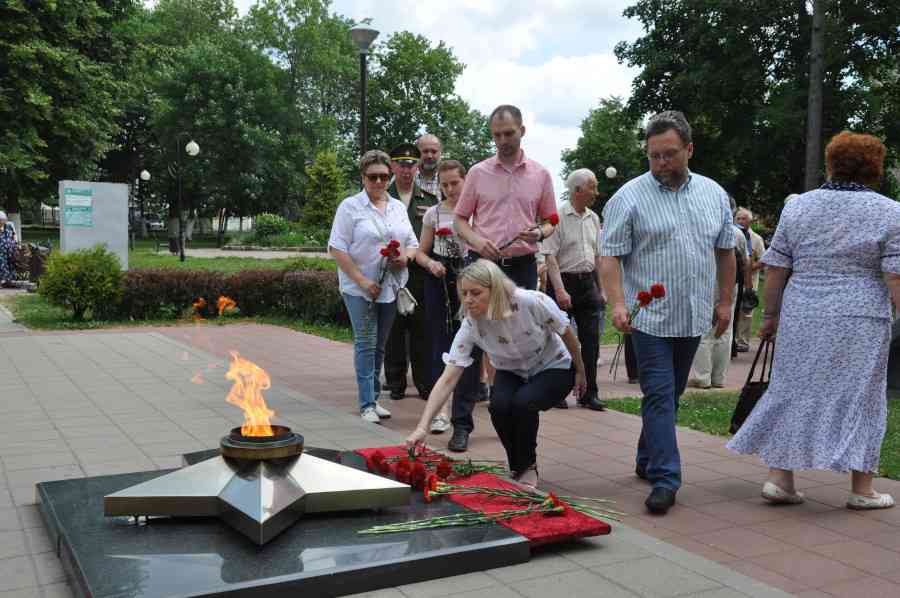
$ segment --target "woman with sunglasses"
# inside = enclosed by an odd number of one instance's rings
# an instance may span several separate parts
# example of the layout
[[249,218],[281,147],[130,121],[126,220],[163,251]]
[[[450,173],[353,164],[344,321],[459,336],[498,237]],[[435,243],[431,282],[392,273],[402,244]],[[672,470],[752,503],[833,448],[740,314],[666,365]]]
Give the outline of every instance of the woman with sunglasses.
[[389,155],[379,150],[370,150],[359,159],[364,191],[342,200],[335,215],[328,244],[329,251],[337,263],[341,295],[350,317],[354,338],[354,363],[358,385],[360,414],[364,421],[378,424],[381,418],[390,418],[390,412],[378,404],[377,397],[380,391],[378,376],[382,366],[385,344],[396,313],[397,290],[405,285],[408,277],[407,262],[414,258],[418,244],[403,203],[386,192],[391,176]]

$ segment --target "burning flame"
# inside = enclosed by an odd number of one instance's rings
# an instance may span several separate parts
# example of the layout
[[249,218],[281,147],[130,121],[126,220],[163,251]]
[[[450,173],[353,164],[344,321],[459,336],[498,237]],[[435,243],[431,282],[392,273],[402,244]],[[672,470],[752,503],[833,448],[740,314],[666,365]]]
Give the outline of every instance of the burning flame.
[[270,419],[276,413],[268,408],[262,395],[262,391],[269,389],[271,385],[271,380],[267,372],[252,362],[243,358],[235,351],[230,351],[232,359],[226,378],[234,382],[227,398],[228,402],[238,406],[243,410],[245,419],[244,424],[241,428],[241,434],[245,436],[273,436]]

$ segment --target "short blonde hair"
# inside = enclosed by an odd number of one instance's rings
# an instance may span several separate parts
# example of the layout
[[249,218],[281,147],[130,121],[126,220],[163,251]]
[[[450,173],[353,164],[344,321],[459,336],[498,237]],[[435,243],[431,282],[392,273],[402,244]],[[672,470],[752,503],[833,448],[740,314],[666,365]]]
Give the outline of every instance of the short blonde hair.
[[360,173],[365,176],[369,167],[373,165],[379,164],[387,166],[390,170],[391,160],[387,153],[381,150],[375,149],[371,150],[368,150],[360,159],[359,165]]
[[479,259],[465,268],[458,274],[457,287],[460,298],[459,318],[463,319],[467,314],[462,300],[462,281],[467,280],[485,288],[489,289],[489,304],[486,318],[493,320],[505,319],[512,314],[511,300],[517,285],[494,263],[485,259]]

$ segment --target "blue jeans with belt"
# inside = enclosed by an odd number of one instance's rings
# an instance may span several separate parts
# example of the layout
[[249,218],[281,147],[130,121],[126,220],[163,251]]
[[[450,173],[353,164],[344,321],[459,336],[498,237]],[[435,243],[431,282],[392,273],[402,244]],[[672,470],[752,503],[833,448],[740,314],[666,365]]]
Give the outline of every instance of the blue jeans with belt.
[[342,297],[350,317],[354,340],[354,364],[357,380],[360,412],[369,407],[375,407],[377,378],[383,363],[385,345],[396,314],[396,300],[389,303],[374,303],[363,297],[342,293]]
[[679,400],[685,389],[693,359],[700,341],[700,337],[658,337],[635,330],[631,334],[640,373],[640,385],[643,395],[641,411],[643,425],[637,448],[637,465],[644,468],[648,478],[653,485],[677,491],[681,484],[681,468],[675,428],[675,423]]

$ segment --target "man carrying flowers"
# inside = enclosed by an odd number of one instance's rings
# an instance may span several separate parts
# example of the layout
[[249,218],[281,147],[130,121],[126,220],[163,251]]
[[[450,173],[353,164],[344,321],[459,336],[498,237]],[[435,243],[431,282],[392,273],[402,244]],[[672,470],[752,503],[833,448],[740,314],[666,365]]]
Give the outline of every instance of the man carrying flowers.
[[[690,126],[680,111],[666,111],[651,118],[645,131],[650,171],[626,183],[611,199],[604,210],[604,227],[601,245],[601,279],[612,310],[612,324],[623,333],[631,333],[640,373],[643,425],[637,448],[636,474],[654,486],[645,503],[650,512],[663,515],[672,506],[681,483],[681,466],[675,431],[675,417],[679,398],[685,389],[691,365],[700,340],[713,321],[716,336],[721,336],[730,325],[735,273],[734,238],[728,194],[713,180],[689,171],[688,163],[693,151]],[[649,292],[651,300],[631,317],[629,306],[641,291]],[[653,301],[653,283],[665,282],[665,301]],[[713,299],[716,285],[720,291],[717,304]]]

